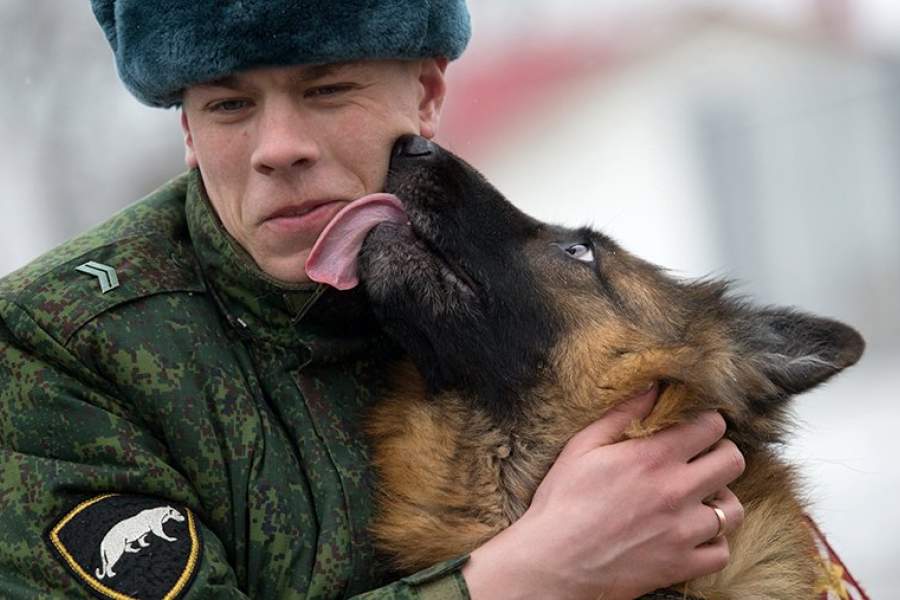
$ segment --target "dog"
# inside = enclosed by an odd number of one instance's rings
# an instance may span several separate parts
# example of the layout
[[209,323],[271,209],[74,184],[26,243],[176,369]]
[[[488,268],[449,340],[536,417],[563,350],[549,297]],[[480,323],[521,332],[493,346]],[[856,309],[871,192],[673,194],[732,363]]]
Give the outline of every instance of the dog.
[[[333,268],[332,285],[351,287],[361,280],[379,321],[410,357],[396,366],[390,393],[376,404],[367,423],[379,481],[379,512],[371,531],[398,570],[411,572],[473,550],[517,520],[528,507],[535,490],[569,438],[612,408],[656,382],[661,389],[653,412],[627,434],[644,436],[713,408],[726,417],[728,434],[746,457],[746,472],[731,486],[745,508],[745,524],[728,537],[732,560],[722,572],[686,583],[689,594],[712,600],[759,598],[802,599],[819,597],[813,590],[820,570],[796,471],[774,451],[789,431],[788,400],[858,361],[865,347],[862,337],[848,325],[785,308],[758,307],[728,294],[727,283],[713,280],[680,281],[622,249],[608,237],[589,228],[571,229],[543,223],[519,211],[470,165],[426,139],[410,135],[396,142],[384,194],[365,198],[319,240],[347,239],[354,230],[357,247],[345,248],[346,260]],[[316,245],[306,266],[314,272],[329,251]]]

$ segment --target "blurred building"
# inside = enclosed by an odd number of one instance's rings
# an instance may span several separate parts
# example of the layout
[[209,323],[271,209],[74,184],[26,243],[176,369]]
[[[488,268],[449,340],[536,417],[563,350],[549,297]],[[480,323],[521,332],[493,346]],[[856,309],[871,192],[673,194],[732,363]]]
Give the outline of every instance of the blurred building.
[[451,96],[441,125],[442,141],[482,169],[517,205],[546,220],[600,226],[641,255],[690,276],[717,274],[737,279],[763,301],[794,304],[854,320],[874,343],[892,345],[900,343],[900,326],[895,299],[900,297],[900,248],[896,242],[900,216],[900,111],[893,92],[900,83],[900,62],[853,46],[832,29],[786,26],[732,13],[695,11],[639,26],[607,40],[567,37],[535,40],[486,57],[472,54],[451,69]]

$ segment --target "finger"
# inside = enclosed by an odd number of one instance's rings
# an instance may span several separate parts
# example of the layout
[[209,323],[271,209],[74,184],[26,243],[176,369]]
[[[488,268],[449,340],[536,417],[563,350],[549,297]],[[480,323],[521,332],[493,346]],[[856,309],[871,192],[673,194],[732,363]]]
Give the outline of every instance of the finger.
[[[727,566],[730,556],[730,549],[728,541],[725,537],[721,537],[707,543],[686,550],[680,555],[680,559],[670,575],[672,580],[665,583],[663,587],[669,587],[678,583],[691,580],[718,572]],[[690,594],[691,591],[689,587],[686,593]]]
[[690,559],[687,563],[685,579],[688,580],[718,572],[726,567],[730,558],[730,550],[727,538],[721,537],[701,545],[691,550]]
[[721,439],[707,452],[690,461],[684,471],[684,482],[687,491],[699,499],[706,498],[714,494],[719,490],[725,488],[740,476],[744,471],[746,465],[743,455],[732,441],[727,439]]
[[[719,537],[730,535],[743,523],[744,511],[739,499],[727,488],[720,491],[715,500],[709,500],[703,503],[697,503],[683,516],[681,531],[685,536],[685,541],[693,547],[716,542]],[[717,514],[716,509],[721,512]]]
[[687,462],[704,452],[721,439],[725,432],[726,426],[724,419],[720,414],[714,411],[704,411],[692,420],[669,427],[647,438],[653,443],[659,446],[659,451],[678,460]]
[[567,456],[580,456],[598,447],[615,443],[623,440],[624,432],[634,420],[643,420],[652,410],[658,396],[658,386],[655,384],[644,392],[612,408],[599,419],[579,432],[569,441],[560,455],[560,458]]
[[[717,492],[714,498],[706,501],[703,505],[713,508],[718,508],[723,512],[725,520],[722,533],[724,535],[729,535],[739,528],[743,524],[744,518],[744,508],[738,497],[729,488],[723,488]],[[717,517],[713,525],[716,529],[719,525]],[[718,529],[712,533],[713,539],[718,532]],[[714,510],[712,515],[716,516]]]
[[695,547],[716,542],[719,538],[726,535],[732,524],[724,508],[716,503],[698,503],[692,507],[683,518],[689,520],[689,526],[685,527],[682,523],[682,531],[687,533],[686,541],[691,547]]

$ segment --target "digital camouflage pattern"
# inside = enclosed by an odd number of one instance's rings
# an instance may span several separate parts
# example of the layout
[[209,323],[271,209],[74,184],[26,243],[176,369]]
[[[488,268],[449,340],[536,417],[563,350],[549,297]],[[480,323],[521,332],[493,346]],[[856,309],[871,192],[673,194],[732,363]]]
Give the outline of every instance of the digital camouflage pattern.
[[[0,281],[0,580],[2,598],[91,597],[90,592],[51,552],[44,535],[62,516],[88,498],[112,492],[159,499],[188,507],[197,517],[204,542],[199,569],[184,598],[467,598],[459,568],[463,557],[393,582],[380,570],[366,530],[372,507],[368,453],[360,431],[361,417],[381,385],[384,360],[395,352],[377,332],[358,296],[305,285],[285,287],[266,277],[224,231],[203,193],[198,174],[191,171],[90,232],[71,241]],[[115,268],[121,286],[103,295],[96,278],[75,269],[90,260]]]

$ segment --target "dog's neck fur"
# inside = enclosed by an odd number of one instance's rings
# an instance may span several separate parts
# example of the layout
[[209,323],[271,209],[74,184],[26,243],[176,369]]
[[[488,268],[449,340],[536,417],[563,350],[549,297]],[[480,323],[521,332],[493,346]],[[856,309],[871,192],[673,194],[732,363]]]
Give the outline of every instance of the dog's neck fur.
[[[583,371],[568,374],[560,369],[552,382],[530,391],[520,404],[518,419],[499,422],[489,412],[473,408],[479,400],[448,391],[432,397],[413,364],[401,364],[394,376],[394,394],[378,403],[369,421],[369,432],[377,442],[373,459],[381,480],[381,509],[372,531],[381,546],[390,549],[396,569],[414,571],[473,550],[519,519],[528,508],[535,491],[567,441],[612,406],[639,392],[663,373],[671,376],[676,366],[670,362],[678,353],[664,352],[668,365],[656,362],[652,353],[634,357],[632,369],[616,369],[623,374],[620,381],[596,381]],[[742,548],[741,559],[716,575],[689,582],[688,593],[712,600],[794,598],[793,591],[811,586],[810,574],[815,572],[814,553],[804,532],[780,533],[790,525],[785,519],[803,519],[803,507],[791,492],[797,489],[794,473],[758,440],[744,450],[748,465],[746,474],[733,486],[747,509],[746,525],[730,539],[733,549]],[[641,423],[634,423],[626,435],[638,438],[683,420],[700,410],[710,408],[709,390],[693,390],[687,385],[675,382],[662,388],[655,410]],[[685,355],[685,368],[701,368],[695,357]],[[566,360],[559,364],[585,364]]]

